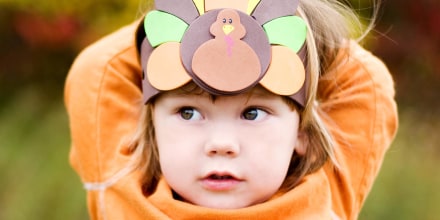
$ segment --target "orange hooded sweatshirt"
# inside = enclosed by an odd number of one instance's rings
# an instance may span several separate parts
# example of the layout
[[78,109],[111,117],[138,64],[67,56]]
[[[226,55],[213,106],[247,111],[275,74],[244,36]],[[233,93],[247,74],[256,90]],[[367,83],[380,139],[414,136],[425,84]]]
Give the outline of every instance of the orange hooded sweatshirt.
[[329,164],[318,171],[307,176],[302,183],[290,191],[261,204],[236,210],[217,210],[196,206],[173,199],[171,190],[164,180],[160,182],[155,193],[147,198],[142,193],[139,178],[140,172],[123,173],[129,161],[128,143],[135,130],[139,119],[142,96],[141,87],[141,70],[135,44],[135,33],[137,24],[135,23],[121,29],[85,49],[78,57],[72,66],[66,81],[65,92],[65,103],[69,116],[72,141],[70,156],[70,163],[81,178],[87,191],[89,213],[92,219],[216,219],[356,219],[378,173],[385,154],[391,143],[397,129],[397,112],[394,96],[393,80],[384,64],[378,59],[353,42],[338,57],[328,72],[320,79],[318,95],[321,101],[320,109],[327,114],[324,119],[336,142],[335,153],[341,169],[336,170]]

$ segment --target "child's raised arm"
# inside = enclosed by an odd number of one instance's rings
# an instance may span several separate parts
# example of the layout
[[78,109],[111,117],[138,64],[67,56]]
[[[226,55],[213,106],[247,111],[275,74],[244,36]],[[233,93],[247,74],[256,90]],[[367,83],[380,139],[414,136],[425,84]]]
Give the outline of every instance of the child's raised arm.
[[384,64],[378,59],[355,43],[351,42],[348,54],[341,53],[334,63],[319,81],[319,87],[320,109],[323,113],[323,118],[334,138],[336,145],[335,154],[339,164],[339,168],[326,167],[326,172],[330,180],[334,210],[342,219],[356,219],[377,175],[385,154],[397,130],[397,108],[394,99],[394,86],[392,78]]
[[138,123],[142,98],[140,87],[141,73],[140,66],[137,60],[137,54],[134,42],[134,32],[138,25],[134,24],[120,30],[114,34],[108,36],[84,50],[78,57],[69,72],[65,88],[65,103],[69,115],[72,144],[70,154],[70,163],[78,174],[88,191],[89,212],[92,219],[101,219],[99,208],[99,192],[103,190],[108,180],[114,178],[115,174],[125,167],[129,159],[127,145],[132,137]]

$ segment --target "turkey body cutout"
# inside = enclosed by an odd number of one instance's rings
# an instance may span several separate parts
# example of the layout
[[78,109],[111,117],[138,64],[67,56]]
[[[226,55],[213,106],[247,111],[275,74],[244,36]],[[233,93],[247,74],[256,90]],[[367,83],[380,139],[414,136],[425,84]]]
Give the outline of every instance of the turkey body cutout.
[[254,50],[245,42],[241,40],[246,34],[246,29],[241,23],[239,14],[234,9],[225,9],[220,11],[215,22],[210,26],[210,32],[215,38],[203,43],[195,52],[192,61],[192,69],[194,73],[202,82],[215,89],[226,92],[232,92],[242,90],[253,85],[259,80],[261,73],[261,67],[259,59]]

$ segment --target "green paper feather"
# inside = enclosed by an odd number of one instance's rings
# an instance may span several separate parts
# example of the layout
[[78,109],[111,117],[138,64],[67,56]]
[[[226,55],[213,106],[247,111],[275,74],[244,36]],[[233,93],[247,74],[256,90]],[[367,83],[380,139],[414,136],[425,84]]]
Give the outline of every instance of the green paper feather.
[[286,17],[281,17],[268,22],[262,26],[265,31],[271,44],[276,44],[285,46],[291,49],[295,52],[298,52],[302,47],[306,39],[307,31],[307,27],[303,19],[297,16],[284,16]]
[[185,32],[189,25],[179,18],[171,14],[164,12],[155,10],[147,14],[144,21],[144,26],[147,37],[150,43],[153,48],[163,43],[168,42],[181,42],[183,36]]

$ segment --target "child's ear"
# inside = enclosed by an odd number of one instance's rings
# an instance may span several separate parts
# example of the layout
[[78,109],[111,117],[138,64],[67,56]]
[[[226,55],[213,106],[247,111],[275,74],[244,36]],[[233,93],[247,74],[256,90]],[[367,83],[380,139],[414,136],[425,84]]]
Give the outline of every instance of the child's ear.
[[296,147],[295,145],[295,150],[297,154],[302,156],[305,155],[307,148],[309,142],[308,137],[306,133],[302,131],[299,131],[298,133],[298,137]]

